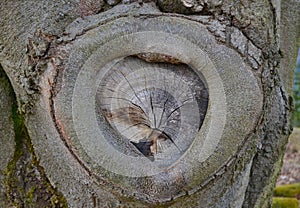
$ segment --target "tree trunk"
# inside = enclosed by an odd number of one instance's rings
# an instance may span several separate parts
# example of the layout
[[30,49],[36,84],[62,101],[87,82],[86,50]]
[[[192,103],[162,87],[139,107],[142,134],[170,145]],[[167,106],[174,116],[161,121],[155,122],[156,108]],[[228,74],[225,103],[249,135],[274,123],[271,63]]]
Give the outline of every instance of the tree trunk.
[[1,128],[0,205],[4,207],[165,207],[270,207],[272,202],[272,191],[279,173],[286,144],[291,131],[290,116],[292,109],[292,83],[300,30],[300,2],[295,0],[281,2],[273,0],[253,1],[190,1],[184,0],[130,1],[104,0],[36,1],[11,1],[1,0],[0,5],[0,62]]

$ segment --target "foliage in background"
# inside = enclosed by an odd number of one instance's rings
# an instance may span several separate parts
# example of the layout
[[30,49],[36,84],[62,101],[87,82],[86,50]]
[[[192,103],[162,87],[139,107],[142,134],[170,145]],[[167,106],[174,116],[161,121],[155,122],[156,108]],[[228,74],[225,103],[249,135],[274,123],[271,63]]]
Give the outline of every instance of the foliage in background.
[[300,127],[300,50],[299,48],[298,55],[297,63],[296,67],[294,79],[294,103],[295,107],[294,112],[292,118],[293,126],[295,126]]

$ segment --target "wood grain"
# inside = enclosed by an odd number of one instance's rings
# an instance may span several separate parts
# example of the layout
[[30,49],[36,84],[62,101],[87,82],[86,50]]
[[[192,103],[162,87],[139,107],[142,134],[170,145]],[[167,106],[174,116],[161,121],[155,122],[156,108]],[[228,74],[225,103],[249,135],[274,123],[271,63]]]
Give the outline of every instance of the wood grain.
[[[149,63],[136,57],[127,57],[115,64],[103,75],[97,91],[97,105],[109,124],[109,125],[123,137],[128,140],[145,156],[152,160],[160,157],[165,158],[164,154],[168,154],[181,155],[189,146],[200,128],[206,113],[208,98],[208,91],[200,75],[195,73],[191,68],[186,65],[178,63],[174,64],[168,63],[156,63],[152,61]],[[173,150],[166,150],[171,148]]]

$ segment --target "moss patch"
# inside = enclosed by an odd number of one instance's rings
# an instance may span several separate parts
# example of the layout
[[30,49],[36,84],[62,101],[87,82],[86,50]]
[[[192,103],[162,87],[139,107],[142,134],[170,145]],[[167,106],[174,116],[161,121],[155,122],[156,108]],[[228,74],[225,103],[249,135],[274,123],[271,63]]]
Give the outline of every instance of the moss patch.
[[296,183],[294,184],[293,184],[277,186],[274,191],[274,196],[287,197],[294,197],[300,199],[300,183]]
[[12,113],[11,113],[14,125],[15,139],[15,151],[12,159],[7,166],[4,172],[5,176],[6,196],[9,207],[67,207],[67,203],[62,194],[53,187],[47,178],[43,169],[39,164],[39,162],[35,154],[27,129],[25,125],[24,116],[18,112],[18,108],[15,95],[8,78],[0,65],[0,80],[4,85],[11,96],[13,101],[12,108]]
[[299,204],[298,200],[294,198],[286,198],[274,197],[273,199],[273,203],[272,208],[298,208]]

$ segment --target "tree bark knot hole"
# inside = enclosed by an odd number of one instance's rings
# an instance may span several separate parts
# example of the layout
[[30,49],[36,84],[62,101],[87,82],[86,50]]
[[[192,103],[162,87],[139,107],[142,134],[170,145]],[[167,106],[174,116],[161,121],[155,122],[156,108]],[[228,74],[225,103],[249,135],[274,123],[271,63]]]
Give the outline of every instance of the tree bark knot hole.
[[[203,122],[208,106],[208,90],[202,75],[197,73],[187,65],[181,63],[178,59],[162,54],[153,54],[149,53],[126,57],[114,63],[106,70],[101,75],[101,79],[98,86],[96,97],[96,110],[99,117],[99,125],[105,125],[110,126],[111,131],[115,132],[117,136],[112,139],[108,136],[107,141],[113,145],[117,150],[127,154],[138,154],[146,157],[152,161],[157,160],[173,163],[187,150],[198,132]],[[104,116],[105,120],[100,118]],[[131,150],[127,151],[129,146]]]
[[[204,187],[209,178],[235,154],[243,143],[245,137],[251,132],[260,112],[262,98],[257,81],[250,68],[243,60],[239,53],[218,43],[213,35],[207,30],[205,25],[179,17],[161,16],[141,19],[129,16],[116,19],[93,28],[69,46],[69,55],[62,76],[57,82],[60,89],[53,100],[53,114],[61,138],[80,165],[102,182],[107,181],[120,185],[120,192],[129,197],[140,198],[146,201],[168,201],[172,198],[195,192]],[[141,194],[135,197],[131,190],[135,190]],[[154,189],[147,188],[147,184],[153,184]]]

